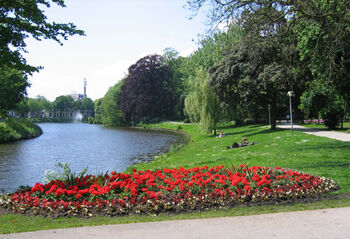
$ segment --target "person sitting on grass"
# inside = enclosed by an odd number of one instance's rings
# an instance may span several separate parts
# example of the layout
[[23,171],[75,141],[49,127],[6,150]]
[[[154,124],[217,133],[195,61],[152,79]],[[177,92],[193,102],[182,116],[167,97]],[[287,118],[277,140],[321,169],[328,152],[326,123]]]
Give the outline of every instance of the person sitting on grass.
[[237,148],[241,147],[240,146],[237,142],[235,142],[231,145],[233,146],[227,146],[226,149]]
[[244,147],[248,145],[249,143],[246,137],[245,136],[242,140],[242,142],[240,146],[240,147]]
[[226,136],[225,135],[223,131],[221,130],[219,135],[216,137],[219,138]]
[[[236,148],[248,146],[249,144],[249,143],[247,139],[248,138],[244,138],[243,137],[242,142],[243,143],[239,144],[236,142],[233,143],[232,146],[227,146],[226,149]],[[253,145],[258,144],[254,142],[249,145]]]

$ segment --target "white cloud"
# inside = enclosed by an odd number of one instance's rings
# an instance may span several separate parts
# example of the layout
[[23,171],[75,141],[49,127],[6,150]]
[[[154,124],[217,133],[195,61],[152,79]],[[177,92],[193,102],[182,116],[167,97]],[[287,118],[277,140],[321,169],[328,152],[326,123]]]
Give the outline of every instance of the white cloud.
[[194,48],[189,48],[181,51],[180,50],[179,55],[183,57],[187,57],[189,56],[196,51],[197,48],[192,47]]

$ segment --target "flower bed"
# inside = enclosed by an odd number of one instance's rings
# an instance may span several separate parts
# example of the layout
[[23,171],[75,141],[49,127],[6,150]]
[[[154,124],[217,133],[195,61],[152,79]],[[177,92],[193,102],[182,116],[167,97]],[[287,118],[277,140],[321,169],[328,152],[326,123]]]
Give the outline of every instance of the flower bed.
[[71,215],[90,216],[97,214],[112,215],[124,215],[138,213],[185,212],[196,210],[203,210],[214,207],[230,207],[244,203],[259,203],[269,201],[285,201],[315,196],[340,189],[333,180],[282,168],[254,167],[241,166],[228,169],[223,166],[216,166],[211,168],[203,167],[171,169],[138,171],[134,170],[132,174],[115,173],[100,175],[88,175],[84,177],[75,177],[65,181],[56,180],[44,185],[37,183],[33,187],[10,194],[0,196],[0,206],[11,212],[63,216]]

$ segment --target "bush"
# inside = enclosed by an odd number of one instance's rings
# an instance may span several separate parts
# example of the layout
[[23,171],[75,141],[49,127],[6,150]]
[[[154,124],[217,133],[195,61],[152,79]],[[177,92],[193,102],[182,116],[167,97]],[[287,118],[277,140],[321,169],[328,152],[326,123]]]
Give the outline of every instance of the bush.
[[184,123],[191,123],[189,118],[185,118],[187,119],[184,119]]
[[342,114],[341,110],[337,109],[333,109],[329,111],[323,116],[324,120],[324,124],[330,129],[334,129],[338,127],[342,118]]

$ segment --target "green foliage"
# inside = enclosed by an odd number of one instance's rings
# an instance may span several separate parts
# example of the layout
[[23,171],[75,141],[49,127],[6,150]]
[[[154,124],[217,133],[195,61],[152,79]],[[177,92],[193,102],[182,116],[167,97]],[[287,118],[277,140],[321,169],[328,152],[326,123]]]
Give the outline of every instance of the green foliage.
[[209,86],[209,74],[202,69],[196,71],[196,76],[191,80],[192,92],[186,97],[185,102],[185,112],[189,117],[192,122],[199,122],[201,126],[203,133],[207,133],[207,132],[212,130],[216,131],[216,125],[222,116],[222,110],[220,106],[220,102],[217,96]]
[[36,137],[41,136],[42,132],[41,128],[30,121],[22,119],[7,119],[1,122],[0,123],[0,143],[4,143],[22,139],[27,139]]
[[4,66],[0,64],[0,114],[4,114],[8,110],[14,109],[17,103],[18,103],[23,99],[26,94],[26,89],[29,85],[29,82],[27,80],[27,76],[20,71],[15,69]]
[[74,104],[74,98],[73,100],[72,96],[68,96],[60,95],[62,96],[58,96],[53,103],[54,105],[54,109],[56,110],[63,111],[68,110],[73,108]]
[[227,108],[233,110],[232,118],[239,123],[242,123],[248,119],[255,119],[255,123],[261,118],[266,116],[265,112],[270,105],[271,109],[271,128],[275,128],[275,120],[277,116],[277,111],[281,107],[280,95],[285,95],[288,90],[295,88],[296,81],[293,76],[290,67],[290,61],[295,54],[292,43],[287,39],[281,39],[285,36],[284,31],[285,21],[281,20],[278,22],[269,24],[266,16],[260,12],[269,13],[276,18],[282,14],[272,8],[267,7],[253,13],[245,12],[240,20],[243,33],[245,34],[241,37],[241,43],[232,49],[223,61],[210,69],[210,84],[220,99],[225,103]]
[[304,111],[308,118],[323,118],[327,127],[333,129],[339,126],[340,122],[344,116],[345,106],[345,102],[337,93],[335,88],[330,85],[326,85],[321,81],[317,81],[315,80],[310,83],[308,88],[301,97],[301,102],[300,109]]
[[[56,98],[54,102],[51,102],[42,96],[37,96],[34,98],[26,98],[19,103],[17,105],[15,109],[16,116],[25,117],[29,116],[26,114],[30,113],[30,118],[37,122],[69,122],[73,119],[68,117],[63,115],[62,112],[67,112],[82,111],[93,112],[94,108],[94,102],[90,98],[86,98],[82,100],[75,100],[70,96],[65,96],[63,95]],[[57,113],[57,117],[53,118],[45,118],[50,116],[44,113]],[[88,119],[82,119],[87,120]]]
[[122,92],[121,88],[124,82],[124,78],[122,80],[109,89],[103,98],[95,100],[94,104],[94,108],[95,116],[90,118],[88,122],[94,124],[117,125],[125,125],[126,123],[123,118],[123,115],[121,109],[121,96]]
[[94,101],[94,117],[89,117],[89,123],[94,124],[102,124],[103,122],[102,123],[103,115],[103,111],[104,113],[102,106],[103,98],[101,98]]
[[[92,99],[87,97],[88,98],[84,98],[81,102],[81,107],[76,109],[80,110],[89,110],[93,111],[94,109],[94,103]],[[80,102],[78,99],[76,102],[75,100],[75,103]]]
[[213,66],[223,59],[223,58],[232,48],[238,44],[242,35],[242,29],[237,25],[233,24],[225,31],[220,31],[218,30],[206,36],[202,36],[199,42],[199,48],[188,57],[179,57],[178,52],[171,48],[164,49],[164,55],[165,61],[170,67],[173,73],[172,78],[173,92],[174,90],[176,104],[175,105],[175,118],[180,119],[184,119],[184,115],[183,111],[184,107],[184,101],[186,97],[191,91],[190,79],[194,77],[198,68],[202,68],[206,70]]
[[84,176],[86,173],[88,168],[87,167],[79,173],[77,174],[71,170],[71,169],[68,163],[64,162],[64,163],[59,162],[55,164],[54,165],[54,169],[45,170],[44,175],[45,175],[43,179],[42,178],[43,183],[48,183],[51,181],[60,180],[64,182],[68,182],[69,185],[78,185],[80,181],[84,178]]
[[[305,90],[305,83],[315,80],[334,90],[336,95],[342,99],[345,105],[349,105],[350,101],[350,54],[350,2],[346,0],[333,1],[313,0],[306,1],[302,0],[291,1],[275,0],[259,1],[260,0],[247,1],[243,0],[225,1],[197,0],[186,1],[195,14],[202,9],[206,11],[212,26],[224,22],[241,22],[244,30],[248,29],[253,35],[248,33],[249,46],[259,55],[261,48],[265,48],[266,42],[257,40],[256,36],[263,38],[268,38],[271,45],[277,47],[273,58],[274,64],[289,70],[294,81],[292,89],[296,93],[295,98],[296,103],[299,103],[299,98]],[[346,107],[338,107],[338,100],[331,100],[334,104],[331,110],[322,109],[332,113],[328,117],[334,118],[335,114],[339,118],[341,109]],[[258,56],[249,60],[250,70],[254,70],[254,62],[262,62]],[[226,68],[226,74],[236,69]],[[284,47],[280,48],[280,42],[284,43]],[[267,52],[266,56],[271,57]],[[331,104],[327,103],[327,107]]]
[[[121,108],[121,96],[122,92],[121,88],[125,80],[121,80],[121,81],[110,88],[103,98],[101,105],[100,113],[101,115],[96,117],[101,117],[101,122],[106,125],[121,125],[125,124],[124,120],[123,119],[123,114]],[[97,111],[96,115],[99,114],[98,108]]]
[[47,17],[44,13],[44,8],[49,8],[52,3],[56,4],[61,7],[65,7],[63,0],[32,0],[28,1],[16,0],[0,0],[0,37],[1,35],[0,45],[0,113],[4,114],[4,111],[14,109],[15,105],[21,101],[26,94],[26,88],[30,85],[26,77],[34,72],[39,71],[40,67],[28,65],[26,60],[21,53],[26,52],[26,44],[25,40],[30,37],[40,41],[42,39],[53,39],[62,45],[62,40],[66,40],[68,36],[77,35],[84,35],[83,31],[77,29],[73,23],[69,23],[65,24],[53,22],[48,22]]
[[44,13],[44,9],[50,7],[52,3],[56,4],[61,7],[65,7],[63,0],[33,0],[29,1],[15,0],[2,0],[0,3],[0,33],[1,37],[0,46],[0,66],[7,66],[12,69],[16,69],[22,72],[29,73],[38,71],[38,67],[34,67],[27,64],[21,53],[25,51],[26,46],[25,39],[32,37],[37,40],[46,39],[53,39],[62,45],[62,40],[66,40],[69,36],[76,35],[84,35],[83,31],[77,29],[73,23],[69,23],[65,24],[53,22],[52,23],[48,22],[47,17]]

